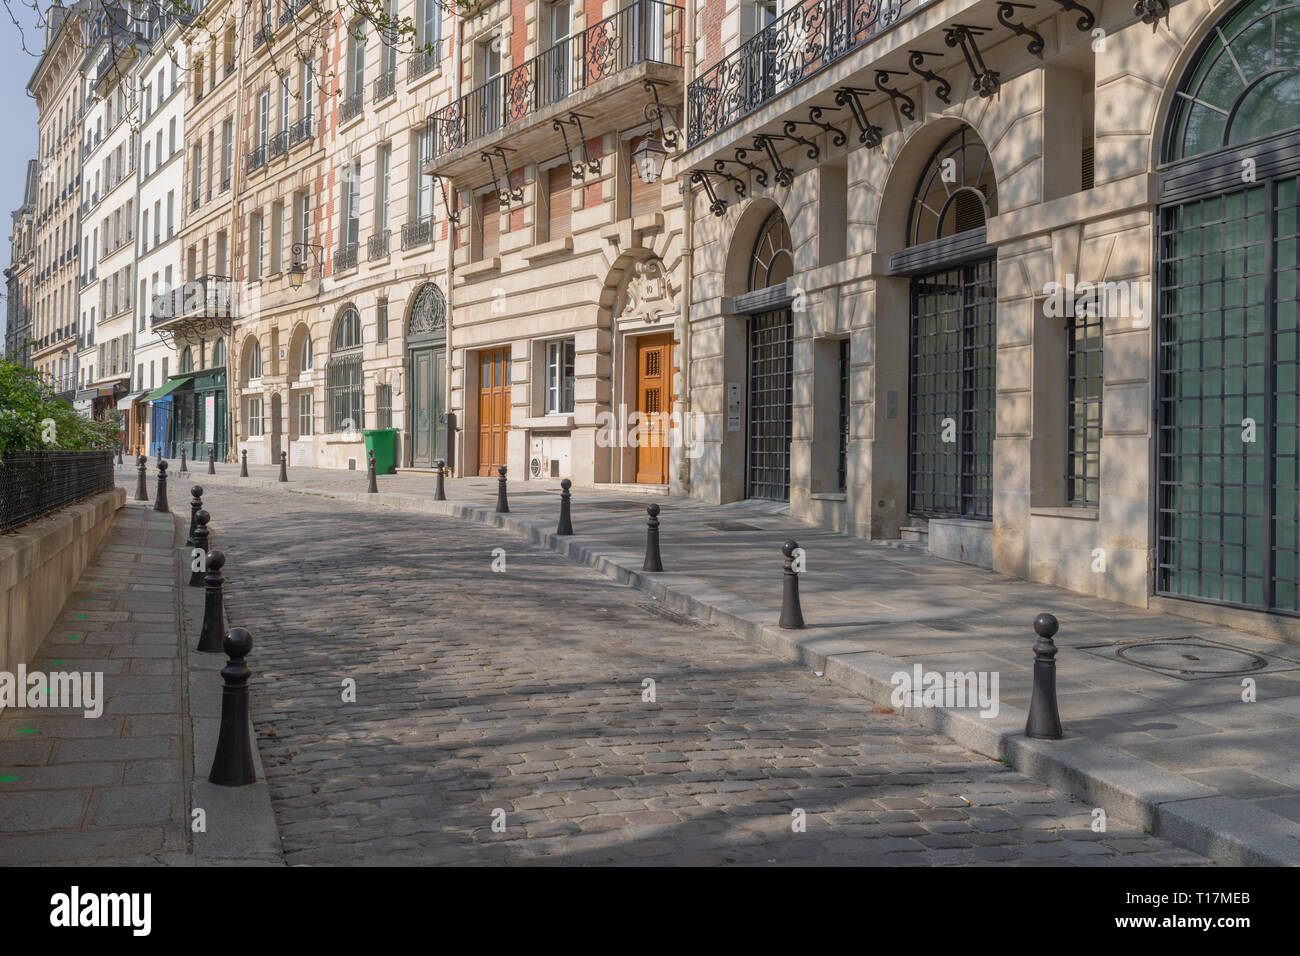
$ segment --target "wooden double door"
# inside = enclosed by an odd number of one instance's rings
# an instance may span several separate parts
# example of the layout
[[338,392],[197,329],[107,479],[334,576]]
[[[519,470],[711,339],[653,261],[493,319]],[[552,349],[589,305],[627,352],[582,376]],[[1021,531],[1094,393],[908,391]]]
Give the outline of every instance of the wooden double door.
[[640,337],[636,343],[637,371],[637,411],[642,416],[636,452],[636,483],[667,484],[669,479],[669,457],[671,442],[673,343],[671,334]]
[[496,475],[496,467],[507,464],[507,442],[510,420],[510,348],[488,349],[479,353],[478,470],[480,476]]

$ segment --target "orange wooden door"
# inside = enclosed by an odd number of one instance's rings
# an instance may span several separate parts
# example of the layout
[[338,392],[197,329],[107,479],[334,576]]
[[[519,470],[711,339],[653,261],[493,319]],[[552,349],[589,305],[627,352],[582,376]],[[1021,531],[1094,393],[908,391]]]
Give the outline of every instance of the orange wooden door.
[[495,475],[497,466],[506,464],[507,435],[509,428],[510,403],[509,398],[509,349],[493,349],[479,353],[480,373],[479,420],[479,476]]
[[637,340],[637,410],[641,415],[641,423],[638,430],[639,440],[636,455],[636,482],[642,483],[666,484],[668,480],[670,436],[669,416],[672,410],[672,335],[667,334],[643,337]]

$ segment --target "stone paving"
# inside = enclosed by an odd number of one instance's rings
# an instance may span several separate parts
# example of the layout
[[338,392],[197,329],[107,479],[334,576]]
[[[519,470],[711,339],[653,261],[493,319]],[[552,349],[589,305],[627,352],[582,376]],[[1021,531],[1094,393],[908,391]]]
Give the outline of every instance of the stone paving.
[[8,865],[171,861],[186,852],[183,697],[177,634],[177,574],[173,519],[137,505],[121,510],[98,555],[91,561],[60,616],[28,666],[28,671],[103,673],[103,715],[87,718],[81,709],[9,707],[0,712],[0,862]]
[[[716,627],[668,611],[645,596],[505,532],[450,519],[346,502],[210,483],[204,502],[213,515],[214,543],[225,551],[229,621],[252,630],[253,712],[286,863],[887,864],[1197,865],[1208,861],[1111,818],[1106,833],[1092,831],[1092,808],[879,708]],[[805,832],[794,832],[796,811],[803,811]],[[680,549],[670,543],[664,560],[679,560]],[[653,679],[655,701],[642,699]],[[492,828],[504,812],[504,833]]]

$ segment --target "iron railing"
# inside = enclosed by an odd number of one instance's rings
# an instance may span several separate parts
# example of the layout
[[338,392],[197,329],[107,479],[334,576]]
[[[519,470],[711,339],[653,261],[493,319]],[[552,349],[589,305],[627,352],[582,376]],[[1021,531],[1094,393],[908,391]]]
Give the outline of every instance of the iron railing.
[[374,81],[374,86],[373,101],[376,103],[390,96],[394,95],[396,86],[396,69],[394,68],[384,72]]
[[290,135],[289,130],[285,129],[280,132],[273,135],[268,142],[269,156],[272,159],[287,152],[289,148]]
[[364,107],[364,90],[357,90],[343,99],[339,106],[339,123],[346,122],[361,114]]
[[0,461],[0,531],[9,531],[95,494],[112,489],[114,485],[113,452],[109,450],[61,451],[7,452]]
[[432,217],[427,217],[416,221],[406,223],[402,226],[401,237],[402,246],[403,250],[414,248],[429,243],[432,238]]
[[430,50],[421,49],[413,52],[407,60],[406,78],[409,83],[416,80],[432,71],[441,60],[441,38],[429,44]]
[[268,145],[264,144],[253,150],[248,153],[246,159],[246,172],[251,172],[265,165],[268,160]]
[[334,273],[337,274],[357,267],[358,258],[358,244],[354,243],[342,247],[334,253]]
[[488,81],[428,118],[427,124],[431,131],[434,158],[449,153],[641,62],[657,62],[675,66],[682,65],[683,39],[683,8],[654,0],[636,0],[617,13],[560,42],[507,73]]
[[368,242],[368,260],[373,261],[387,257],[389,254],[390,240],[389,242],[390,230],[383,230],[369,237]]
[[760,107],[885,32],[933,0],[804,0],[691,82],[687,96],[687,141],[690,148],[756,110]]
[[313,127],[313,117],[308,115],[291,125],[289,131],[289,144],[291,148],[300,142],[312,138],[314,134]]
[[151,297],[150,327],[159,326],[177,318],[190,316],[199,317],[232,318],[234,313],[233,286],[229,276],[217,275],[205,275],[184,282],[176,288]]

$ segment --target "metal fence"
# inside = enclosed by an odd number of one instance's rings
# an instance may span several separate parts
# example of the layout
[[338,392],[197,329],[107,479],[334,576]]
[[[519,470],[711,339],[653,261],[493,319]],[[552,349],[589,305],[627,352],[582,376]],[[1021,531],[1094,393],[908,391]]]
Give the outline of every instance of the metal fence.
[[113,451],[43,451],[6,453],[0,460],[0,532],[12,529],[114,486]]

